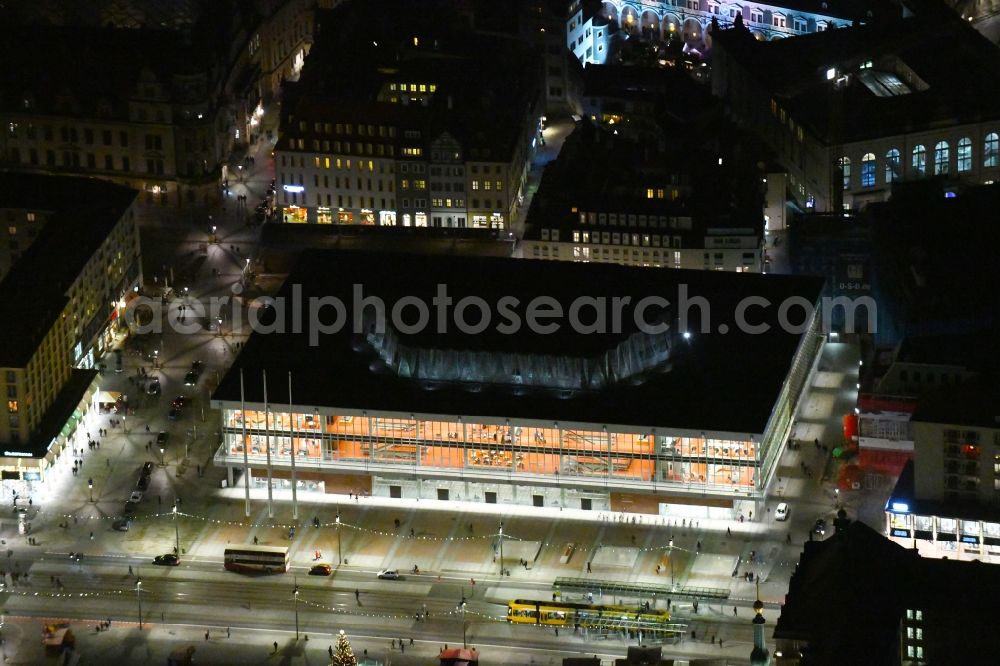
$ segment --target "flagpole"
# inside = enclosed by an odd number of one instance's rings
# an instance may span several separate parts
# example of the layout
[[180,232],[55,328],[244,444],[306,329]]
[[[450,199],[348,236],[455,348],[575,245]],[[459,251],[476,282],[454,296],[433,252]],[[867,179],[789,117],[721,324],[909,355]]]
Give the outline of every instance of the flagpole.
[[250,470],[248,462],[248,452],[249,444],[247,440],[246,421],[246,409],[243,371],[241,367],[240,374],[241,410],[242,414],[241,422],[242,426],[242,440],[244,475],[245,497],[245,508],[246,516],[250,517]]
[[273,518],[273,502],[272,479],[271,440],[270,415],[267,394],[266,370],[263,370],[263,380],[264,400],[265,414],[266,448],[267,482],[268,512],[269,518]]
[[294,419],[292,393],[292,374],[289,370],[288,376],[289,412],[290,430],[289,435],[291,450],[291,473],[292,497],[293,519],[298,520],[297,493],[296,470],[295,462]]

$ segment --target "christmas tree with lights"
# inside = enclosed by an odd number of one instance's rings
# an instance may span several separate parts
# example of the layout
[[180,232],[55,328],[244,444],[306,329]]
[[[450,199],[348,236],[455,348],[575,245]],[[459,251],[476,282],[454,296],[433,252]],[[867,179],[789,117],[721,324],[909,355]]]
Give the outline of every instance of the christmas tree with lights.
[[350,643],[346,637],[344,631],[340,630],[336,645],[334,650],[333,659],[330,666],[358,666],[358,661],[352,650]]

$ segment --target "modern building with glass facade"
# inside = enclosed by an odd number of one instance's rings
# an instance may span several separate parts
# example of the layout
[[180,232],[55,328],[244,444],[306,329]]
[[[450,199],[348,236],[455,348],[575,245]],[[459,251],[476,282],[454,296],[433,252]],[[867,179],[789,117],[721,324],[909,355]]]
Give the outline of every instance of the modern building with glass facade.
[[[297,491],[350,492],[405,499],[452,500],[697,516],[730,516],[756,509],[773,474],[798,401],[821,344],[820,311],[805,307],[793,333],[778,327],[777,305],[792,299],[803,305],[817,302],[820,280],[696,271],[644,271],[640,268],[484,258],[394,256],[391,276],[380,269],[387,257],[363,252],[314,251],[304,254],[280,293],[285,313],[295,312],[294,298],[333,297],[347,304],[346,328],[309,344],[308,324],[298,333],[253,334],[211,400],[222,413],[222,442],[214,462],[229,469],[231,483],[245,466],[252,487],[289,488],[294,474]],[[622,299],[620,326],[610,332],[575,332],[574,316],[587,323],[596,310],[573,304],[581,299]],[[513,296],[520,302],[509,311],[498,305],[488,326],[469,333],[458,332],[458,320],[477,321],[463,304],[476,297],[491,305]],[[736,329],[733,314],[750,296],[763,296],[775,305],[750,318],[771,328],[758,335]],[[553,308],[568,314],[550,334],[530,330],[531,301],[544,297]],[[355,325],[353,284],[386,303],[384,329],[375,308],[366,306]],[[712,319],[688,326],[682,308],[684,299],[707,302]],[[514,333],[495,323],[497,312],[520,317],[523,330]],[[426,302],[433,314],[421,331],[412,326],[420,310],[415,300]],[[654,295],[671,301],[682,292],[678,306],[635,306]],[[457,306],[443,315],[439,304],[442,284]],[[637,316],[660,327],[639,326]]]

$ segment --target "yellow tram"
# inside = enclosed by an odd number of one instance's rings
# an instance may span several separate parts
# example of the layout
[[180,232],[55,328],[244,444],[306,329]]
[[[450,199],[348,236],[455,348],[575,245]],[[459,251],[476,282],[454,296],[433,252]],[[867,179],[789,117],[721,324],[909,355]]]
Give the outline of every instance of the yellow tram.
[[650,630],[672,631],[675,627],[670,624],[670,612],[661,609],[638,610],[634,607],[615,605],[595,605],[589,604],[524,600],[519,599],[508,602],[507,619],[509,623],[542,625],[560,627],[584,627],[628,629],[643,628]]

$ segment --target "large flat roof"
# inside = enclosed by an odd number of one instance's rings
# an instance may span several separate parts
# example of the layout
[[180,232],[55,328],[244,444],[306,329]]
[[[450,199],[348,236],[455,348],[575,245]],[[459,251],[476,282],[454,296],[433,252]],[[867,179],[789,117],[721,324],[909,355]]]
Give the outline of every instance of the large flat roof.
[[[572,299],[628,297],[632,302],[624,306],[621,329],[603,334],[574,332],[564,318],[557,333],[533,333],[524,326],[515,334],[503,334],[494,327],[507,320],[496,315],[489,330],[475,335],[458,332],[449,309],[447,332],[426,331],[397,335],[398,346],[421,350],[423,364],[478,354],[521,368],[548,358],[556,372],[579,361],[627,367],[631,359],[621,357],[630,342],[645,335],[634,325],[634,306],[644,297],[659,296],[675,304],[683,287],[690,298],[703,297],[710,307],[710,332],[701,333],[698,308],[691,308],[691,339],[676,334],[668,363],[594,390],[555,391],[523,385],[468,381],[427,381],[409,378],[387,369],[363,336],[354,336],[349,325],[338,333],[320,336],[316,347],[309,344],[308,315],[300,333],[252,334],[212,398],[217,401],[240,401],[240,371],[244,373],[247,401],[263,403],[261,371],[269,373],[269,399],[276,404],[288,404],[287,373],[293,372],[294,405],[362,411],[456,415],[496,419],[509,418],[752,434],[763,434],[802,337],[778,326],[778,303],[795,296],[816,303],[823,285],[820,278],[625,267],[621,266],[457,256],[391,255],[359,251],[315,250],[304,253],[278,294],[287,298],[299,289],[304,302],[312,296],[335,296],[351,308],[353,284],[362,285],[364,294],[382,297],[388,312],[402,297],[415,296],[430,306],[432,324],[438,312],[432,301],[442,284],[455,304],[466,296],[480,296],[494,307],[501,297],[512,296],[521,302],[515,309],[524,321],[524,306],[534,298],[548,296],[568,311]],[[754,295],[771,301],[769,308],[751,308],[750,321],[771,326],[765,334],[742,333],[733,322],[738,302]],[[678,308],[651,307],[645,320],[661,315],[675,323]],[[586,306],[579,319],[592,323],[594,310]],[[468,376],[473,370],[457,367],[455,376]],[[405,320],[414,322],[416,309],[410,309]],[[324,322],[333,320],[332,310],[325,311]],[[727,324],[729,332],[719,334],[720,324]],[[475,313],[465,319],[475,323]]]

